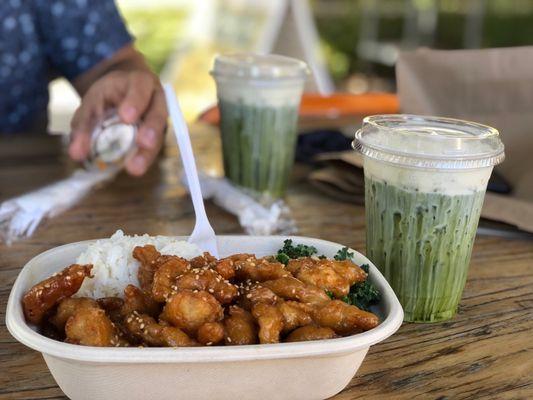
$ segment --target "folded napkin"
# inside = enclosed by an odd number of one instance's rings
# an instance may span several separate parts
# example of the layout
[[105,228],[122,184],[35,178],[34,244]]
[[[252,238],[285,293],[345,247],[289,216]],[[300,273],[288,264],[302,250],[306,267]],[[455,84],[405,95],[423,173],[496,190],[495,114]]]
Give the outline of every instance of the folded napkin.
[[114,177],[119,170],[110,168],[104,171],[88,171],[80,169],[75,171],[70,177],[21,196],[9,199],[0,204],[0,240],[9,244],[21,238],[31,236],[40,223],[45,218],[51,218],[68,209],[78,202],[94,187]]

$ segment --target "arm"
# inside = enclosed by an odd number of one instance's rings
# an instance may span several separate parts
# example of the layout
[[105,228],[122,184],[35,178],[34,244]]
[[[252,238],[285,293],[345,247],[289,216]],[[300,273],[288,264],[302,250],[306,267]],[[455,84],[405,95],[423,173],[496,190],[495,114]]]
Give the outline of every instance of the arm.
[[103,117],[106,110],[110,108],[116,108],[121,119],[126,123],[139,123],[137,141],[138,151],[126,160],[126,169],[130,174],[138,176],[144,174],[155,158],[162,144],[166,125],[167,113],[164,95],[158,77],[150,71],[142,55],[130,44],[117,51],[111,58],[104,60],[74,79],[72,83],[82,98],[81,105],[76,111],[71,123],[72,131],[72,138],[68,153],[73,159],[81,161],[87,157],[90,146],[90,135],[96,122]]

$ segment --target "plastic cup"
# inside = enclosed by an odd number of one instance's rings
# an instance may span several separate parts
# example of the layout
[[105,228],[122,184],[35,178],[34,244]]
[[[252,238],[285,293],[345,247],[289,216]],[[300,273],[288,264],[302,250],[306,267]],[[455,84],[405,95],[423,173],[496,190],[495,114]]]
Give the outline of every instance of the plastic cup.
[[221,119],[221,131],[224,167],[226,177],[236,184],[261,194],[276,198],[284,195],[294,160],[298,110],[308,68],[304,62],[291,58],[275,55],[235,54],[217,56],[212,73],[216,81],[218,101]]
[[379,115],[365,118],[361,129],[356,133],[353,147],[362,153],[364,162],[367,257],[380,269],[397,295],[404,309],[404,320],[414,322],[431,322],[449,319],[455,315],[465,284],[473,245],[487,184],[494,165],[504,161],[504,149],[497,130],[480,124],[451,119],[410,115]]

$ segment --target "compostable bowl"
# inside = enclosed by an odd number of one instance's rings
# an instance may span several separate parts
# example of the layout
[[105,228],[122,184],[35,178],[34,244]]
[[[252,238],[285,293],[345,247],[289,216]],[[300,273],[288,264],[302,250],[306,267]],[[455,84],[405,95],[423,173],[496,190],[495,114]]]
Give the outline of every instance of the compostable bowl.
[[[26,291],[36,283],[74,262],[76,258],[92,240],[64,245],[47,251],[30,260],[21,271],[11,291],[6,312],[6,324],[11,334],[23,344],[41,353],[58,385],[69,398],[76,400],[89,399],[93,400],[178,399],[192,400],[197,399],[325,399],[341,391],[352,379],[362,362],[370,346],[382,341],[394,333],[402,323],[403,311],[393,291],[375,266],[360,253],[355,252],[354,261],[359,264],[370,264],[370,279],[382,293],[381,302],[371,310],[380,317],[380,324],[373,330],[343,338],[304,342],[261,345],[184,348],[100,348],[68,344],[50,339],[36,332],[35,327],[26,323],[20,301]],[[219,236],[218,243],[221,256],[245,252],[263,256],[276,253],[287,237]],[[303,237],[290,237],[294,242],[315,246],[319,253],[331,257],[344,246],[333,242]]]

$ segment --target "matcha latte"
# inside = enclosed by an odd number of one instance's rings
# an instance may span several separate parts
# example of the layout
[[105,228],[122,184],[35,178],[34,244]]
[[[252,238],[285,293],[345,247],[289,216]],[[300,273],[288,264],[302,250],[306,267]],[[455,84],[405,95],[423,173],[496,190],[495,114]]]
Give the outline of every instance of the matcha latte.
[[403,115],[365,117],[362,129],[357,132],[354,147],[364,155],[366,230],[367,256],[381,271],[397,295],[404,309],[405,321],[432,322],[449,319],[456,313],[466,281],[471,254],[486,188],[493,166],[503,160],[503,146],[495,129],[481,125],[452,119]]
[[471,253],[485,192],[486,183],[484,178],[487,174],[483,171],[478,183],[473,183],[460,191],[452,190],[448,192],[446,188],[414,187],[385,175],[387,166],[374,170],[372,166],[367,166],[365,173],[366,222],[367,228],[367,255],[380,269],[395,291],[404,308],[405,321],[437,321],[450,318],[454,315],[465,285]]
[[298,105],[287,105],[271,106],[248,104],[242,101],[233,102],[220,99],[219,104],[221,115],[221,123],[223,158],[226,177],[238,185],[248,188],[260,193],[265,193],[275,198],[283,196],[293,164],[294,159],[296,135],[296,127],[298,115]]
[[218,101],[221,119],[221,131],[225,176],[236,184],[260,194],[273,198],[284,196],[293,163],[295,150],[298,110],[307,71],[306,64],[296,59],[274,55],[236,54],[216,57],[213,72],[216,81]]

